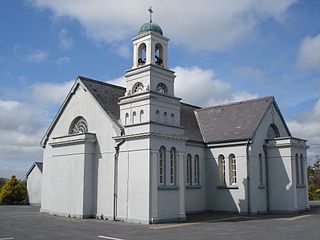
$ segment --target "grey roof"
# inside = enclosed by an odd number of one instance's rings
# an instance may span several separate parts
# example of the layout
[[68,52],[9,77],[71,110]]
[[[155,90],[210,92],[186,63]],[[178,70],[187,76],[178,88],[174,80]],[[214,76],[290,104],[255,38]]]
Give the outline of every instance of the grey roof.
[[251,139],[254,133],[257,128],[270,104],[274,101],[274,97],[265,97],[256,99],[222,105],[206,108],[196,110],[196,114],[200,129],[205,142],[208,143],[222,142]]
[[28,171],[27,170],[26,177],[28,177],[30,173],[31,173],[35,166],[37,166],[41,172],[42,174],[43,167],[43,163],[41,162],[34,162]]
[[204,141],[202,136],[200,130],[195,114],[195,110],[200,109],[200,107],[189,105],[190,104],[181,103],[180,114],[180,123],[185,129],[185,136],[188,140],[199,141],[203,142]]
[[[82,81],[82,82],[94,97],[104,110],[110,117],[110,118],[122,128],[119,122],[120,116],[120,111],[118,103],[119,99],[117,98],[124,96],[126,89],[122,87],[107,83],[79,76],[78,79]],[[181,126],[185,128],[185,136],[188,140],[199,141],[204,142],[194,113],[194,111],[200,107],[190,105],[183,103],[181,103],[180,117],[181,121]]]
[[123,128],[122,127],[119,122],[120,116],[120,111],[118,103],[120,97],[124,96],[126,89],[122,87],[99,81],[98,81],[80,76],[78,78],[85,86],[90,92],[98,102],[111,119],[121,128]]

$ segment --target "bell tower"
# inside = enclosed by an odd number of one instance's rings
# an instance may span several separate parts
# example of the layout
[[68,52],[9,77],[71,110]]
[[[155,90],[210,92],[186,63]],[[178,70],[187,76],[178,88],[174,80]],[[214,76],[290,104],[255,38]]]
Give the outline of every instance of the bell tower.
[[[126,79],[126,92],[124,97],[120,98],[120,115],[121,121],[125,128],[125,132],[134,134],[139,133],[133,130],[137,124],[150,123],[148,124],[159,123],[165,125],[180,127],[180,98],[175,97],[174,90],[174,81],[175,77],[174,72],[168,69],[168,43],[169,39],[164,36],[161,27],[152,21],[152,15],[153,11],[149,7],[150,18],[148,22],[142,25],[137,36],[132,39],[133,45],[133,64],[131,69],[127,71],[125,75]],[[158,128],[158,131],[163,131]],[[140,126],[139,131],[142,130]]]
[[[119,193],[119,202],[126,202],[133,205],[139,216],[143,215],[145,220],[153,223],[168,219],[185,220],[185,196],[184,173],[185,137],[185,130],[180,124],[180,98],[175,97],[174,88],[175,73],[168,68],[168,43],[169,39],[164,36],[161,27],[152,21],[152,9],[149,8],[150,20],[141,27],[137,36],[132,39],[133,45],[133,63],[132,68],[126,71],[126,92],[124,96],[119,98],[120,119],[123,130],[121,136],[113,137],[117,142],[121,140],[123,152],[119,156],[119,166],[126,166],[124,175],[132,176],[129,181],[134,189],[129,199],[124,197],[127,193]],[[166,211],[168,204],[160,199],[177,199],[170,205],[170,212]],[[118,215],[126,217],[126,212]]]

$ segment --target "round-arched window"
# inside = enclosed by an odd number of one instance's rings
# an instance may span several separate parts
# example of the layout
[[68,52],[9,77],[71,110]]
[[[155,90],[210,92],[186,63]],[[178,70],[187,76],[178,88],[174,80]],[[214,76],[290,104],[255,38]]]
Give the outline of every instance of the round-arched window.
[[69,129],[69,134],[75,134],[84,133],[88,132],[87,120],[86,122],[85,118],[81,117],[78,117],[73,120]]
[[135,93],[142,92],[144,89],[144,87],[142,83],[139,82],[135,84],[133,88],[133,91],[131,92]]
[[280,133],[278,128],[275,124],[271,124],[268,129],[267,136],[268,139],[271,139],[275,138],[280,137]]
[[156,88],[156,91],[162,94],[167,94],[168,90],[167,91],[167,86],[163,83],[159,83]]

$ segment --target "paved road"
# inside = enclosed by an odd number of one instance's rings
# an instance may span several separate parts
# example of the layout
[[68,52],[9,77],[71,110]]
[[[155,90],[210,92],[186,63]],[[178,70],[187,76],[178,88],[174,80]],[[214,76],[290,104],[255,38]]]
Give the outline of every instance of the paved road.
[[92,219],[88,220],[82,220],[48,215],[39,212],[39,208],[32,206],[0,206],[0,240],[17,240],[21,239],[25,240],[46,239],[50,240],[71,239],[84,240],[94,239],[127,240],[160,239],[167,240],[212,239],[216,240],[237,239],[235,240],[248,239],[260,240],[269,239],[274,239],[278,240],[283,239],[308,239],[320,240],[320,204],[317,206],[313,207],[311,211],[296,215],[275,215],[253,216],[240,216],[228,214],[211,214],[192,216],[187,223],[176,224],[143,225]]

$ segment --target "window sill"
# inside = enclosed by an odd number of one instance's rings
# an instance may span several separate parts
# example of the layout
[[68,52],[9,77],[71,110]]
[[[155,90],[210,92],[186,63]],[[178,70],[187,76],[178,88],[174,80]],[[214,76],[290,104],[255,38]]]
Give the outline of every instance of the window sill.
[[187,184],[186,189],[201,189],[201,185],[188,185]]
[[179,190],[179,186],[173,185],[159,185],[158,188],[158,190]]
[[257,188],[261,189],[265,189],[265,186],[263,185],[259,185],[259,187]]
[[237,189],[240,188],[236,185],[219,185],[218,184],[217,189]]
[[306,185],[296,185],[296,188],[306,188]]

